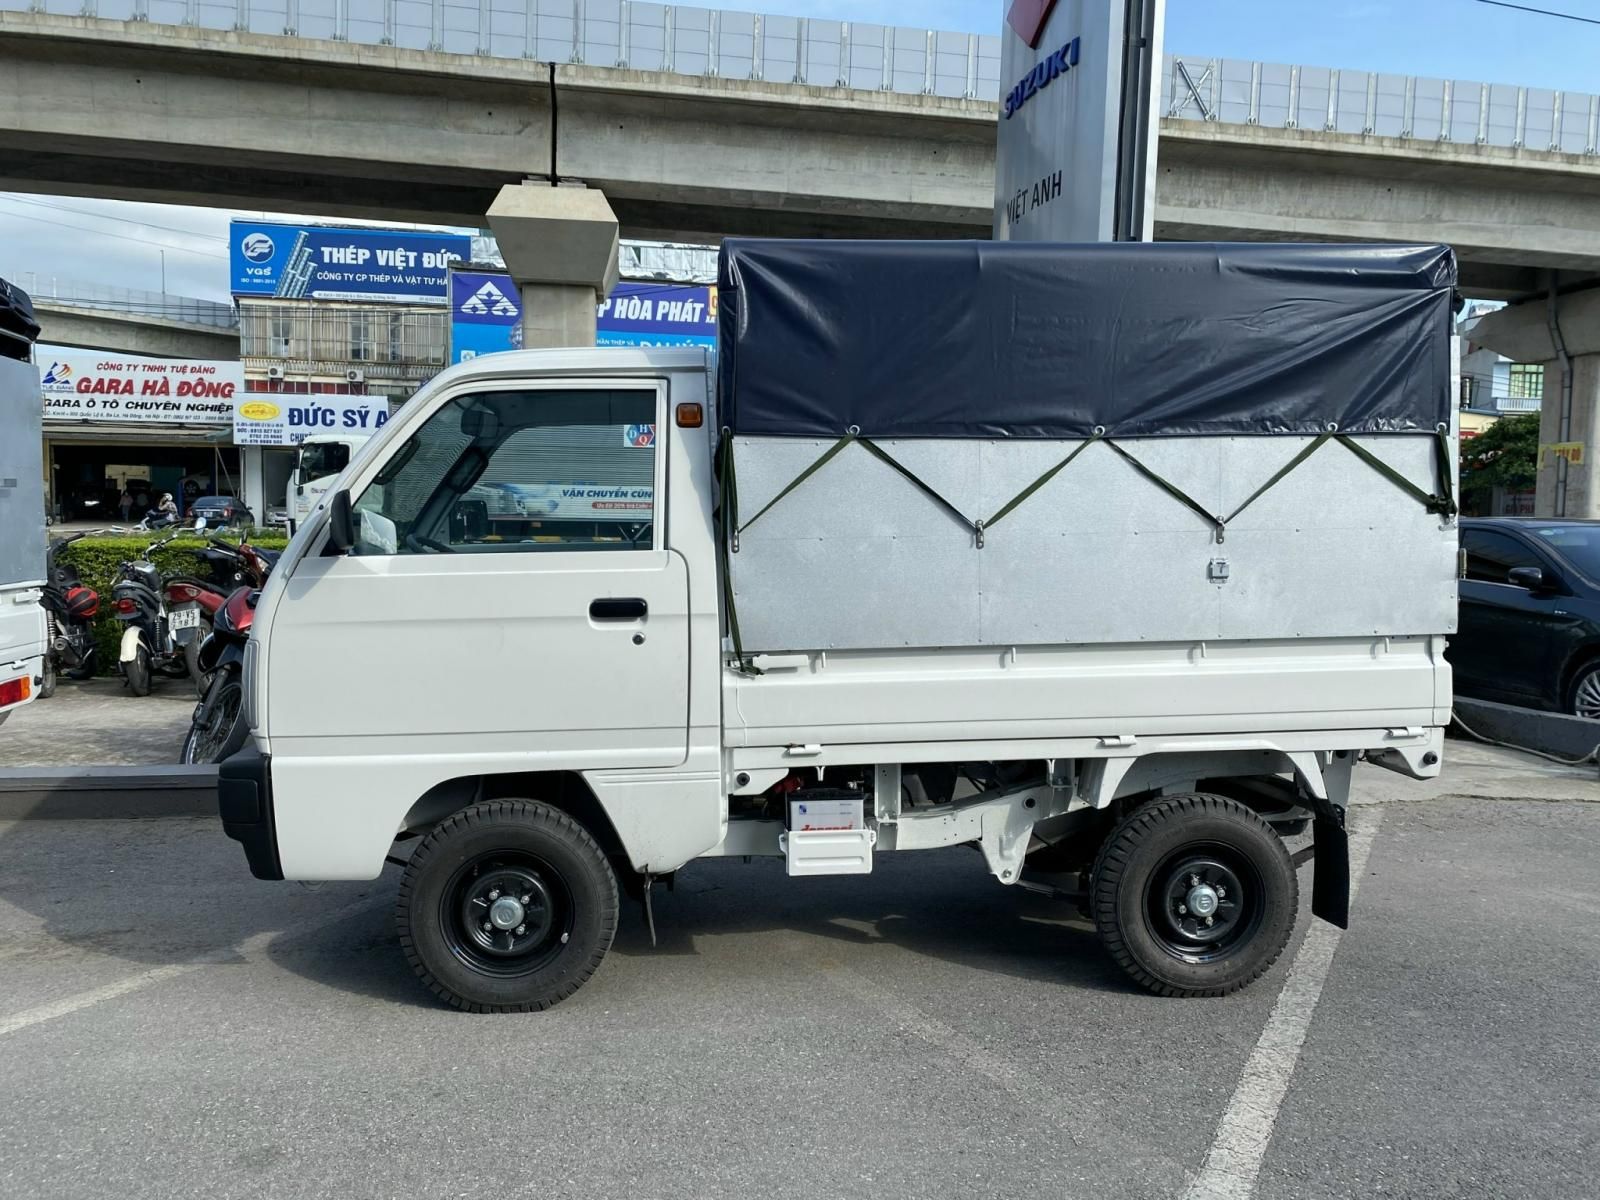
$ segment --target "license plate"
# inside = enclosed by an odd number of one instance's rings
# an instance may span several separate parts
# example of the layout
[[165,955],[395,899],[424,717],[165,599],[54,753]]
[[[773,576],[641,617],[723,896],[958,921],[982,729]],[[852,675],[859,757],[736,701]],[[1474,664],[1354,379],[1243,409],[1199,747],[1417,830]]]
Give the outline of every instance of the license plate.
[[169,615],[169,626],[173,631],[195,628],[199,626],[201,621],[198,605],[190,604],[174,608]]

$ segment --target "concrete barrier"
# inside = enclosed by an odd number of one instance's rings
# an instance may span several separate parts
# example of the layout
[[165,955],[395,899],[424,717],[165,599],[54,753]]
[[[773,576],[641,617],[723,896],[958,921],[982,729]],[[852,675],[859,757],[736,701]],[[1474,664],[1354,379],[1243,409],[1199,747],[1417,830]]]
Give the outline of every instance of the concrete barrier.
[[1453,704],[1459,725],[1468,733],[1490,740],[1575,760],[1589,759],[1592,763],[1600,745],[1600,721],[1457,696]]
[[0,768],[0,820],[110,818],[120,819],[183,816],[217,816],[217,768],[213,766],[75,766],[55,768]]

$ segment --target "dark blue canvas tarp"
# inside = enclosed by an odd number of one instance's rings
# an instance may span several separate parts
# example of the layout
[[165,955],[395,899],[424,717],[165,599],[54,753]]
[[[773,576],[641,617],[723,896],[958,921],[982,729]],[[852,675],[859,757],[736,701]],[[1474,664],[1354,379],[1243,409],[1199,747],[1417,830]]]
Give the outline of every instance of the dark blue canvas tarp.
[[748,240],[726,240],[720,259],[719,376],[723,424],[744,435],[837,437],[854,428],[867,437],[1083,438],[1100,426],[1112,437],[1219,434],[1434,432],[1451,419],[1450,333],[1456,266],[1448,247],[1406,245],[1131,243],[1072,245],[1015,242]]

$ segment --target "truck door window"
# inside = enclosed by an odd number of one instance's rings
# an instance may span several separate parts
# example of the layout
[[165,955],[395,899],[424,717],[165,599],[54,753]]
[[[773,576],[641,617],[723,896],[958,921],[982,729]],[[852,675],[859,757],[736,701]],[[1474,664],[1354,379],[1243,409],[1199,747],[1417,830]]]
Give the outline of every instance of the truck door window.
[[447,401],[394,455],[355,502],[359,554],[650,549],[656,515],[654,490],[656,390],[652,389],[503,391],[476,393]]

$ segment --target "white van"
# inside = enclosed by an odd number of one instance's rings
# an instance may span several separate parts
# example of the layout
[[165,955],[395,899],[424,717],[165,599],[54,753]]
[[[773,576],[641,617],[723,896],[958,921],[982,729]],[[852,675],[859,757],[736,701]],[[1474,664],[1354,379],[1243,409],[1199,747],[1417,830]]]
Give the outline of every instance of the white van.
[[[400,860],[399,941],[423,981],[448,1003],[473,1011],[542,1009],[575,991],[598,967],[617,926],[619,884],[638,895],[698,857],[774,855],[797,877],[871,872],[877,854],[972,843],[1000,884],[1053,888],[1082,906],[1131,978],[1164,995],[1218,995],[1247,985],[1278,958],[1297,918],[1297,866],[1282,837],[1314,828],[1315,913],[1343,925],[1349,892],[1343,814],[1358,758],[1422,779],[1437,774],[1452,694],[1443,638],[1454,628],[1454,531],[1449,251],[1414,247],[964,247],[958,244],[731,243],[724,249],[719,386],[698,350],[586,349],[487,355],[442,373],[361,450],[328,503],[299,531],[262,594],[247,651],[245,693],[253,744],[221,767],[222,821],[260,879],[368,879]],[[939,279],[966,296],[932,312],[938,336],[920,338],[877,294],[889,286],[929,295]]]

